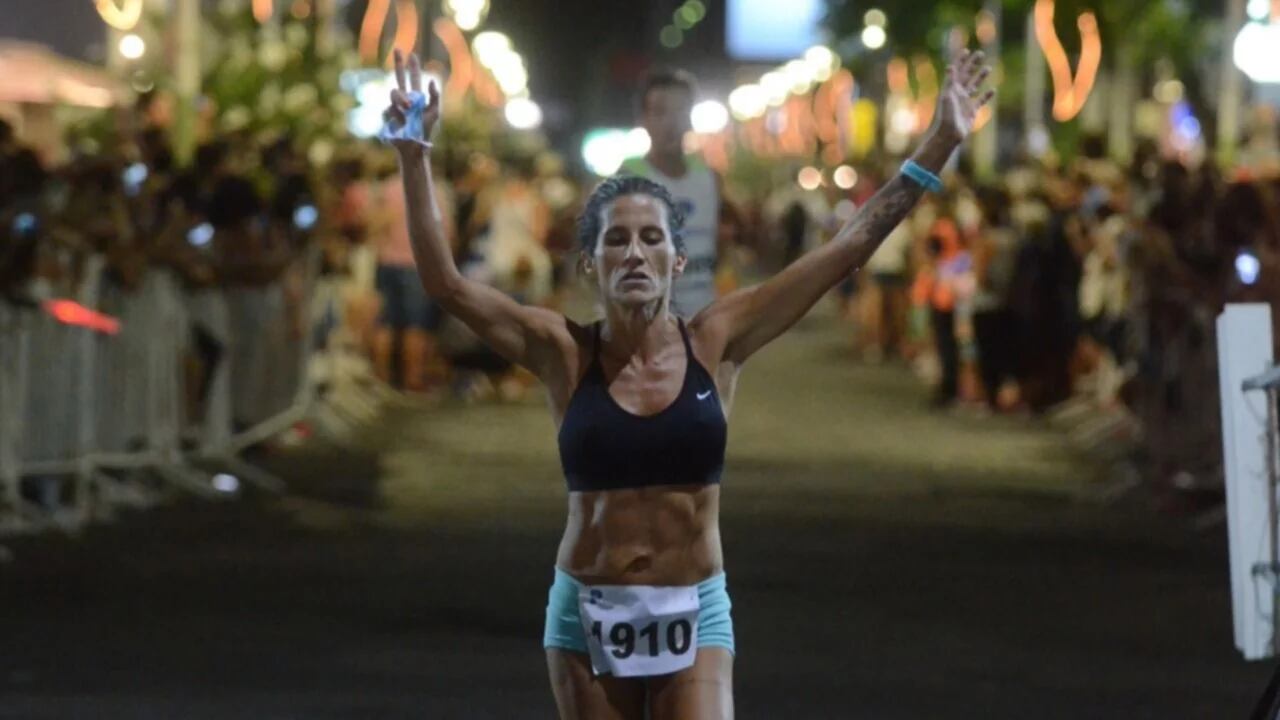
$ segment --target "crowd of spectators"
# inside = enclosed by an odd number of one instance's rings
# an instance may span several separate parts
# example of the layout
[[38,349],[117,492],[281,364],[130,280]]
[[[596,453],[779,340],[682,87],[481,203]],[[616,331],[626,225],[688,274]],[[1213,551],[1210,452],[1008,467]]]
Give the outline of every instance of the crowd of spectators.
[[[1087,150],[1062,166],[1025,159],[989,183],[968,177],[962,166],[946,195],[928,197],[838,293],[861,361],[909,363],[932,387],[932,405],[977,414],[1047,414],[1075,399],[1133,419],[1142,464],[1156,480],[1192,477],[1212,481],[1219,473],[1214,320],[1226,303],[1280,300],[1280,180],[1221,173],[1209,162],[1193,169],[1142,147],[1126,167]],[[128,315],[126,301],[157,274],[178,280],[190,336],[183,341],[188,413],[199,416],[215,367],[227,362],[232,369],[235,422],[242,427],[262,418],[296,382],[296,345],[344,342],[367,357],[372,373],[404,392],[519,399],[533,386],[532,378],[491,352],[426,298],[416,274],[395,158],[377,145],[352,143],[319,170],[286,137],[260,138],[232,133],[200,146],[188,168],[178,166],[161,130],[146,130],[110,149],[72,146],[66,162],[50,167],[0,121],[0,297],[14,306],[36,306],[49,297],[81,299],[92,286],[94,310]],[[573,227],[584,190],[551,152],[499,157],[454,152],[433,159],[444,220],[460,268],[526,303],[562,308],[571,293],[577,258]],[[769,273],[829,238],[889,173],[870,162],[852,188],[804,190],[787,181],[758,199],[726,191],[718,287],[728,292],[743,274]],[[319,274],[337,288],[313,329],[305,259],[310,249],[319,257]]]
[[961,177],[946,195],[927,199],[874,256],[848,303],[861,358],[875,363],[891,357],[909,361],[933,386],[932,404],[969,414],[1002,413],[1050,415],[1075,402],[1133,421],[1114,425],[1135,447],[1133,460],[1152,481],[1171,486],[1221,486],[1221,459],[1215,320],[1227,303],[1271,303],[1278,342],[1280,333],[1280,179],[1239,172],[1225,178],[1211,162],[1193,168],[1144,146],[1126,167],[1091,152],[1060,166],[1027,160],[988,183]]

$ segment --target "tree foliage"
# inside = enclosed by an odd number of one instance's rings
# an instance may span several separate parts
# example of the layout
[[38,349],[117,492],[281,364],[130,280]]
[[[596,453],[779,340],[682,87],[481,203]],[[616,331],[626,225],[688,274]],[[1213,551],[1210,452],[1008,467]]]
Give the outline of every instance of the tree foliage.
[[[1183,80],[1192,104],[1202,112],[1212,105],[1204,95],[1202,78],[1216,69],[1206,58],[1216,58],[1217,39],[1220,35],[1223,4],[1217,0],[1056,0],[1054,22],[1057,34],[1074,63],[1081,41],[1075,18],[1087,10],[1097,15],[1103,44],[1104,68],[1136,67],[1143,78],[1149,80],[1156,63],[1167,63],[1173,74]],[[862,30],[864,14],[871,5],[863,0],[830,0],[826,23],[840,47],[859,49],[852,62],[855,68],[882,63],[886,52],[907,57],[923,52],[940,64],[949,29],[959,26],[973,29],[979,12],[990,3],[986,0],[899,0],[881,5],[888,18],[889,46],[878,54],[868,54],[855,39]],[[1007,107],[1021,103],[1027,16],[1033,11],[1036,0],[1000,0],[1001,15],[1002,63],[1006,72],[999,101]]]
[[[1207,35],[1221,18],[1222,4],[1214,0],[1166,0],[1146,1],[1056,0],[1055,26],[1069,51],[1079,47],[1079,35],[1073,20],[1082,12],[1093,11],[1097,16],[1105,45],[1131,47],[1135,61],[1150,62],[1162,57],[1187,58],[1204,49]],[[888,17],[889,36],[894,48],[902,53],[927,52],[937,53],[942,50],[947,30],[956,25],[972,27],[979,12],[990,3],[985,0],[898,0],[883,7]],[[831,0],[826,24],[837,38],[855,37],[863,27],[863,17],[870,5],[864,0]],[[1021,46],[1024,37],[1025,19],[1035,6],[1035,0],[999,0],[1003,18],[1001,32],[1006,44]]]

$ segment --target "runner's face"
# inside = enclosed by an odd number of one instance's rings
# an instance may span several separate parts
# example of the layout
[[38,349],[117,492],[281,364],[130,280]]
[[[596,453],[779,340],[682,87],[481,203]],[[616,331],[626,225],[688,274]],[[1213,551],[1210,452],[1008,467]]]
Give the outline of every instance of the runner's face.
[[682,87],[672,86],[655,88],[649,91],[645,99],[642,122],[650,137],[653,149],[659,154],[670,155],[682,155],[684,137],[691,129],[692,96],[688,90]]
[[604,298],[629,306],[644,305],[669,296],[672,279],[683,271],[685,258],[678,253],[670,232],[666,206],[662,201],[647,194],[633,194],[620,197],[602,209],[602,232],[597,241],[592,259]]

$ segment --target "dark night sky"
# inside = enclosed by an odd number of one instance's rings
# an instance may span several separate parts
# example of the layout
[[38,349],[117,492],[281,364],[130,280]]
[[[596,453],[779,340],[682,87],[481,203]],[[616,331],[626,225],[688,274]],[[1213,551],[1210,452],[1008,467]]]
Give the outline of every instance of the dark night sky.
[[29,40],[50,46],[61,54],[78,59],[101,62],[105,33],[104,26],[93,7],[91,0],[0,0],[0,38]]

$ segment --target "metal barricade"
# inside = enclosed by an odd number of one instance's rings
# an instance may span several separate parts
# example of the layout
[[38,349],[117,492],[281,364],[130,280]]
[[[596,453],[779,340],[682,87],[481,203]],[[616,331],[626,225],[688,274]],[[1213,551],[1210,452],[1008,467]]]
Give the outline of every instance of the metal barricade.
[[[280,282],[251,290],[222,289],[186,291],[169,269],[150,267],[138,288],[129,290],[106,280],[100,262],[95,264],[75,300],[119,320],[119,333],[109,336],[56,318],[44,310],[0,302],[0,534],[57,527],[72,531],[107,515],[118,505],[148,506],[158,501],[160,491],[170,487],[212,498],[231,497],[234,491],[191,463],[205,461],[273,493],[285,489],[282,480],[238,457],[245,449],[274,437],[308,417],[317,394],[311,366],[317,347],[315,328],[322,319],[322,303],[314,302],[322,257],[318,243],[305,252]],[[196,324],[229,345],[215,370],[202,417],[188,421],[183,410],[186,390],[183,363]],[[234,382],[248,383],[251,400],[262,400],[258,413],[243,413],[252,421],[241,427],[233,426]],[[196,439],[198,449],[190,456],[183,453],[183,432]],[[287,290],[293,290],[298,323],[285,302]],[[267,374],[236,378],[234,374],[259,371]]]
[[[310,367],[316,351],[313,330],[322,319],[319,305],[312,300],[317,290],[322,259],[322,247],[312,242],[283,279],[265,287],[231,288],[225,291],[231,348],[227,371],[231,374],[230,382],[215,385],[215,397],[211,398],[210,414],[205,418],[205,438],[200,458],[218,464],[245,481],[270,492],[284,492],[285,484],[280,478],[238,457],[247,449],[287,431],[308,416],[315,399],[315,381]],[[296,281],[298,325],[292,328],[286,296],[290,281]],[[249,421],[239,428],[230,427],[236,414]]]
[[31,311],[0,300],[0,533],[8,534],[30,530],[33,526],[21,495],[21,459],[19,453],[22,422],[26,405],[25,383],[29,320],[26,316]]
[[[94,448],[92,416],[85,410],[93,405],[94,384],[92,380],[95,345],[92,330],[60,323],[45,312],[31,314],[25,389],[26,401],[20,448],[21,474],[25,482],[36,486],[39,502],[59,526],[72,528],[88,521],[90,504],[91,454]],[[65,478],[71,478],[72,486],[66,487]]]
[[[156,473],[166,483],[206,497],[221,497],[208,476],[187,466],[181,452],[180,435],[184,389],[181,360],[188,332],[181,287],[171,272],[160,268],[149,269],[140,287],[131,293],[110,287],[105,293],[103,308],[121,319],[120,335],[106,341],[96,376],[103,400],[91,409],[100,436],[94,466],[104,470],[145,470]],[[147,506],[156,499],[137,484],[125,485],[103,476],[103,487],[114,490],[114,501]]]

